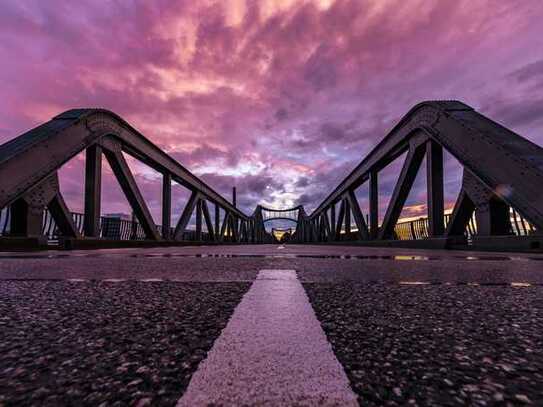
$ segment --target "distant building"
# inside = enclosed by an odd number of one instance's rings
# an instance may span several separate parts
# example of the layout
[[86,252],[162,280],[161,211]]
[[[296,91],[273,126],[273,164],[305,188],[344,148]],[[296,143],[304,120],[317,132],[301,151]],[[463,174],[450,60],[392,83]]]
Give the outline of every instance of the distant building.
[[107,213],[109,214],[104,214],[103,217],[119,219],[126,220],[132,220],[132,215],[130,215],[123,213]]

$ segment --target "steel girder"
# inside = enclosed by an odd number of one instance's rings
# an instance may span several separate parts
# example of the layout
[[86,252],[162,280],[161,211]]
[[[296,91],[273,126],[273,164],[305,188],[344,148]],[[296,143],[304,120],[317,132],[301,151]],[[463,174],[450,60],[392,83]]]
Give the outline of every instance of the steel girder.
[[208,200],[218,203],[221,207],[235,214],[238,218],[247,219],[246,215],[239,210],[200,179],[191,173],[174,159],[155,145],[120,117],[112,112],[102,109],[73,109],[60,114],[49,121],[0,146],[0,177],[2,184],[0,191],[0,207],[5,207],[77,154],[87,148],[100,143],[103,138],[107,136],[117,139],[123,151],[133,156],[157,171],[171,176],[172,180],[193,191],[197,191]]
[[[543,230],[543,190],[540,186],[543,178],[543,149],[475,111],[474,109],[458,101],[427,101],[415,106],[309,216],[312,221],[341,202],[341,206],[335,238],[339,240],[340,225],[349,214],[345,207],[345,198],[351,197],[356,188],[369,180],[369,238],[392,239],[394,227],[423,158],[427,158],[427,178],[429,221],[429,233],[431,237],[447,236],[459,232],[471,207],[480,215],[482,227],[481,232],[493,235],[506,233],[505,208],[510,205],[539,230]],[[445,232],[443,218],[443,149],[447,150],[460,162],[472,185],[469,192],[465,183],[456,208],[459,217]],[[382,224],[378,228],[378,172],[406,151],[407,157]],[[473,202],[474,186],[489,193],[483,201]],[[335,209],[332,209],[332,225],[335,220]],[[488,206],[487,217],[483,221],[483,214]],[[348,203],[354,206],[352,198]]]
[[[201,239],[202,219],[203,215],[211,240],[217,240],[217,227],[213,228],[207,204],[208,200],[230,215],[237,225],[250,218],[147,139],[143,135],[114,113],[101,109],[75,109],[60,114],[49,121],[0,146],[0,209],[9,205],[13,208],[11,235],[32,236],[39,234],[42,213],[46,206],[53,216],[63,237],[82,239],[74,226],[56,182],[55,187],[48,180],[56,176],[57,170],[66,162],[82,151],[86,152],[85,175],[85,212],[83,230],[86,239],[100,237],[100,205],[102,156],[106,157],[131,207],[149,240],[173,239],[180,240],[194,210],[194,205],[198,206],[196,232],[196,237]],[[162,237],[158,232],[146,204],[123,154],[127,153],[163,174],[162,203]],[[170,236],[171,204],[171,184],[173,180],[191,190],[193,195],[178,223],[174,236]],[[49,200],[30,199],[32,191],[45,189],[52,192]],[[233,230],[233,240],[237,241],[238,230]]]
[[[273,237],[265,231],[264,222],[274,219],[288,219],[298,223],[291,240],[298,242],[382,239],[394,239],[394,228],[423,159],[427,159],[428,220],[430,237],[461,235],[474,210],[480,234],[507,235],[511,229],[508,214],[509,205],[515,209],[539,231],[543,231],[543,191],[540,187],[543,176],[543,149],[478,113],[470,107],[458,101],[430,101],[417,104],[309,216],[302,206],[279,210],[258,206],[250,217],[246,215],[115,114],[104,109],[76,109],[65,112],[0,147],[0,208],[10,205],[13,211],[12,230],[31,236],[39,233],[40,209],[48,207],[64,236],[81,239],[79,232],[74,226],[55,179],[58,168],[81,151],[86,151],[84,236],[98,238],[100,231],[100,196],[102,155],[106,157],[148,238],[153,239],[181,239],[192,214],[196,209],[196,236],[201,238],[204,221],[211,240],[254,243],[272,242]],[[158,232],[122,153],[127,153],[163,174],[162,236]],[[444,228],[443,175],[443,149],[451,153],[464,168],[463,185],[448,226]],[[380,170],[404,153],[408,154],[380,228],[378,224],[378,179]],[[170,233],[172,181],[187,187],[192,193],[174,232]],[[365,181],[369,181],[369,225],[365,221],[354,192]],[[215,205],[214,223],[208,207],[208,201]],[[356,235],[351,232],[351,217],[357,229]],[[222,207],[225,215],[221,226],[219,212]]]

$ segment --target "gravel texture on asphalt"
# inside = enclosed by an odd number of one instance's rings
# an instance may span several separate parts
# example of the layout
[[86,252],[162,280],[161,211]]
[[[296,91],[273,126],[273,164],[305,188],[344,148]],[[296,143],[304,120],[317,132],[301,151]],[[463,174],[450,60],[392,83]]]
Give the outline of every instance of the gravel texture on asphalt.
[[250,283],[239,282],[233,283],[99,282],[0,281],[0,405],[11,406],[37,405],[118,406],[175,405],[189,382],[200,361],[204,358],[243,295],[248,290]]
[[304,283],[306,291],[338,359],[343,365],[361,405],[499,405],[543,405],[543,287],[514,288],[510,287],[453,286],[406,286],[378,284],[365,284],[349,282],[336,284],[320,283]]
[[537,284],[543,284],[543,261],[503,261],[454,260],[385,260],[369,259],[365,260],[355,259],[312,259],[297,258],[290,260],[289,266],[296,269],[301,279],[308,282],[335,282],[348,281],[373,283],[378,282],[385,282],[396,283],[408,281],[495,284],[507,284],[513,282],[529,282]]
[[266,263],[264,259],[243,258],[235,259],[235,263],[226,258],[172,257],[135,257],[131,256],[91,257],[71,257],[47,258],[0,259],[0,279],[64,279],[71,278],[94,279],[116,278],[133,279],[158,278],[169,279],[179,281],[226,281],[253,280],[256,276],[260,266]]
[[543,275],[540,271],[543,266],[543,261],[463,260],[459,259],[431,260],[348,259],[295,257],[295,255],[281,255],[284,251],[276,250],[269,256],[221,257],[136,257],[123,255],[95,257],[25,258],[0,258],[0,279],[64,279],[73,278],[98,280],[107,278],[136,279],[158,278],[179,281],[253,281],[259,269],[296,269],[301,281],[335,282],[342,281],[379,282],[423,281],[490,283],[494,284],[516,282],[528,282],[543,284]]

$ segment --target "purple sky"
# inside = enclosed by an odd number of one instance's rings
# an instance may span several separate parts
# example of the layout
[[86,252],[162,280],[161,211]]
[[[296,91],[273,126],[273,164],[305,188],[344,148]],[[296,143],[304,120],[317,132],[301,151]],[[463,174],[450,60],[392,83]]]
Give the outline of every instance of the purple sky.
[[[113,110],[227,197],[233,184],[238,187],[238,203],[249,214],[258,202],[278,208],[303,203],[310,211],[340,181],[414,104],[425,99],[459,99],[531,140],[543,144],[543,3],[539,0],[498,1],[426,0],[217,1],[120,1],[3,0],[0,16],[0,142],[6,141],[62,111],[74,107],[103,107]],[[72,210],[82,210],[82,157],[78,157],[62,171],[62,188]],[[156,218],[160,208],[160,184],[155,173],[135,163],[133,169]],[[127,211],[125,200],[106,170],[103,211]],[[416,214],[425,208],[414,204],[424,202],[423,180],[419,180],[405,215]],[[448,163],[448,203],[452,200],[459,169]],[[383,206],[394,182],[394,167],[382,176]]]

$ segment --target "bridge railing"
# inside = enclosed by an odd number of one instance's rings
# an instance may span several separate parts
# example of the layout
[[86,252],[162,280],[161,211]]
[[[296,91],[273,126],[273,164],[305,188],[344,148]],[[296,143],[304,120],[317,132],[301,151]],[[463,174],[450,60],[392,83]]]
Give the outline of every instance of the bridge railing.
[[[399,221],[395,227],[394,232],[394,236],[396,240],[410,240],[425,239],[430,237],[428,217],[423,217],[406,221]],[[516,211],[512,208],[510,208],[511,233],[516,236],[529,236],[535,234],[536,228]],[[477,235],[477,225],[476,216],[472,215],[466,227],[465,235],[470,243],[472,238]],[[447,227],[451,218],[451,213],[444,215],[444,227]]]
[[[104,239],[129,241],[130,240],[146,240],[146,235],[144,229],[137,220],[131,220],[110,216],[101,216],[99,237]],[[42,224],[42,235],[46,237],[51,244],[55,242],[62,236],[52,215],[48,210],[44,210]],[[10,220],[11,222],[10,206],[0,210],[0,236],[10,236]],[[84,237],[84,213],[71,212],[71,214],[74,224]],[[197,241],[196,230],[187,229],[184,232],[181,240],[186,241]],[[211,241],[209,234],[203,230],[201,238],[202,241]],[[159,234],[163,234],[162,225],[155,225]],[[171,227],[169,232],[173,234],[175,228]]]

